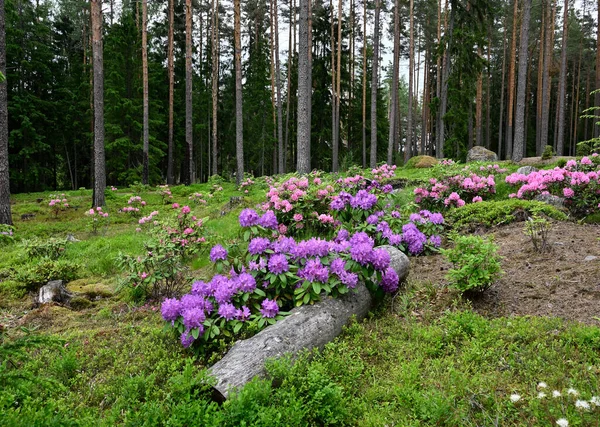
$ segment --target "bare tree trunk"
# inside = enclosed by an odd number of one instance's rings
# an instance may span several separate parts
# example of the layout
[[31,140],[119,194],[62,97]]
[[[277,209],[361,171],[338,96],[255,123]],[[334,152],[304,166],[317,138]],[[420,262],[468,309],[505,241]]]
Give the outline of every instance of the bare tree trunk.
[[[597,50],[596,55],[595,88],[596,90],[600,89],[600,25],[599,23],[597,33],[597,45],[596,43]],[[600,136],[600,124],[594,124],[594,133],[593,131],[594,138]],[[595,106],[600,106],[600,91],[595,93],[594,98]],[[600,23],[600,0],[598,0],[598,8],[597,6],[598,13],[597,18],[598,18],[597,22]]]
[[269,5],[270,31],[270,64],[271,90],[272,115],[273,129],[273,140],[274,144],[273,149],[273,169],[272,174],[277,174],[278,159],[277,150],[278,152],[277,139],[277,116],[276,99],[275,91],[276,93],[275,82],[275,44],[274,23],[273,19],[274,13],[273,1],[271,0]]
[[297,122],[297,171],[302,174],[306,174],[310,172],[311,168],[311,115],[311,109],[312,75],[310,54],[311,38],[309,21],[310,21],[309,9],[311,0],[300,0],[299,31],[298,99]]
[[568,14],[569,0],[565,0],[563,12],[563,29],[560,74],[559,89],[558,112],[558,127],[557,140],[556,144],[557,148],[556,152],[559,156],[563,155],[564,147],[564,133],[566,102],[566,89],[567,67],[567,48],[568,26]]
[[412,156],[413,134],[413,126],[412,122],[413,116],[413,86],[414,54],[414,22],[413,13],[414,5],[413,0],[409,0],[409,50],[408,54],[409,60],[409,66],[408,75],[409,79],[408,86],[408,107],[407,118],[406,141],[404,155],[404,163],[406,164]]
[[516,55],[516,42],[518,15],[518,0],[513,0],[514,8],[513,15],[512,38],[511,57],[509,67],[508,96],[507,122],[506,143],[506,159],[512,158],[513,146],[513,111],[514,103],[515,81]]
[[546,14],[545,12],[544,3],[542,3],[541,17],[540,34],[539,56],[538,63],[537,89],[536,98],[537,105],[536,114],[536,156],[541,156],[542,151],[540,133],[542,120],[543,92],[543,66],[544,60],[545,38],[545,28],[546,24],[545,22]]
[[578,124],[578,114],[579,100],[581,59],[581,43],[580,43],[578,55],[579,55],[578,64],[576,68],[574,61],[573,66],[572,94],[571,98],[572,102],[571,115],[571,122],[570,129],[571,133],[570,140],[569,149],[567,152],[568,155],[575,155],[575,149]]
[[142,0],[142,51],[143,85],[143,160],[142,183],[146,185],[149,183],[149,116],[148,83],[148,69],[147,46],[147,0]]
[[[503,37],[503,48],[502,71],[501,93],[500,100],[499,128],[498,147],[498,158],[500,159],[507,158],[502,156],[503,129],[504,100],[505,90],[506,64],[506,47],[507,43],[506,30]],[[503,24],[506,29],[506,17]]]
[[[286,116],[284,150],[284,154],[283,158],[284,162],[284,166],[283,173],[287,172],[287,158],[289,143],[289,136],[290,130],[289,126],[290,116],[291,90],[291,69],[293,58],[293,53],[295,49],[295,41],[292,36],[293,32],[295,36],[295,0],[291,0],[290,3],[290,22],[288,36],[288,54],[287,77],[287,91]],[[293,27],[294,31],[292,32]]]
[[277,116],[277,128],[278,150],[278,173],[285,173],[284,162],[285,153],[284,149],[283,128],[282,98],[281,91],[280,71],[279,50],[278,25],[278,13],[277,0],[273,0],[274,11],[273,16],[275,40],[274,39],[275,44],[274,48],[275,52],[275,77],[277,101],[276,100]]
[[349,52],[350,56],[349,65],[349,74],[350,78],[349,87],[348,105],[347,128],[347,152],[351,154],[351,141],[353,138],[354,123],[353,116],[354,97],[355,61],[355,37],[354,33],[355,19],[355,5],[354,0],[350,0],[350,29]]
[[390,92],[389,123],[388,151],[387,156],[387,164],[391,166],[393,163],[395,140],[397,133],[396,129],[398,125],[396,122],[397,112],[399,71],[399,43],[400,33],[399,10],[399,0],[394,0],[394,33],[393,56],[392,85]]
[[[482,115],[483,93],[483,69],[478,76],[476,91],[476,102],[475,125],[475,131],[476,135],[475,140],[475,145],[480,146],[482,145],[483,138],[482,131]],[[481,47],[478,47],[478,56],[482,57],[482,52]]]
[[340,130],[340,114],[341,92],[341,60],[342,38],[342,0],[338,0],[338,25],[337,48],[337,61],[336,84],[335,109],[335,138],[333,142],[333,159],[332,170],[334,173],[339,171],[339,152]]
[[379,54],[379,24],[380,18],[381,0],[375,0],[375,13],[373,59],[372,71],[371,102],[371,130],[370,153],[370,167],[375,169],[377,162],[377,104],[378,82]]
[[174,184],[173,167],[173,147],[174,143],[173,139],[174,105],[174,0],[169,0],[168,27],[168,64],[169,94],[168,131],[168,148],[167,171],[167,184],[171,185]]
[[429,51],[427,46],[425,51],[424,66],[423,88],[422,103],[421,128],[421,141],[420,154],[425,155],[427,137],[428,109],[429,77]]
[[487,59],[488,60],[487,69],[486,99],[486,148],[489,149],[491,148],[491,116],[490,103],[491,81],[491,28],[488,33]]
[[106,183],[104,140],[104,109],[103,64],[102,23],[102,0],[91,0],[92,38],[94,85],[94,174],[94,195],[93,206],[98,207],[103,206],[105,202],[104,198]]
[[549,3],[547,6],[545,18],[546,25],[545,32],[545,43],[543,63],[543,70],[542,115],[540,133],[539,149],[541,154],[544,148],[548,143],[549,112],[551,79],[549,71],[552,59],[553,39],[552,35],[554,28],[554,23],[551,17],[551,6]]
[[193,182],[193,145],[192,110],[193,106],[192,101],[192,80],[193,76],[192,71],[192,0],[186,0],[185,10],[186,28],[186,93],[185,97],[186,111],[185,115],[186,129],[187,161],[187,172],[185,179],[185,184],[188,185]]
[[0,224],[12,225],[12,218],[10,202],[9,164],[8,159],[8,118],[7,95],[6,66],[5,11],[5,4],[4,0],[0,0],[0,73],[5,78],[0,77]]
[[[584,108],[585,109],[589,108],[590,96],[590,74],[591,74],[588,70],[586,73],[587,76],[586,81],[585,91],[586,97],[585,101]],[[583,119],[584,129],[583,141],[589,140],[588,139],[589,119]]]
[[218,0],[213,0],[212,9],[213,16],[212,31],[212,105],[212,175],[218,175],[218,131],[217,133],[218,119],[217,113],[218,109],[218,91],[219,69],[219,2]]
[[[448,91],[448,83],[450,67],[450,61],[449,52],[452,45],[455,12],[455,8],[452,8],[450,15],[450,20],[448,26],[446,26],[446,33],[448,37],[448,41],[445,47],[444,52],[442,71],[442,84],[440,96],[440,103],[436,121],[437,135],[436,148],[436,158],[444,158],[444,118],[447,109]],[[447,0],[446,1],[446,11],[447,9]]]
[[523,0],[522,20],[521,24],[518,79],[516,111],[516,121],[513,152],[512,159],[515,163],[521,161],[526,147],[525,134],[525,115],[527,79],[529,29],[531,4],[532,0]]
[[234,0],[234,23],[235,75],[236,73],[235,90],[236,126],[236,157],[237,161],[236,184],[240,185],[244,177],[244,162],[243,129],[242,91],[241,47],[241,39],[240,0]]
[[337,143],[338,139],[336,133],[337,130],[336,125],[336,107],[337,103],[336,98],[336,77],[335,46],[335,37],[334,35],[335,25],[333,4],[333,0],[329,0],[330,12],[330,50],[331,72],[331,113],[332,117],[331,119],[332,165],[332,172],[335,172],[334,168],[336,167],[337,163],[336,155],[337,153]]
[[367,38],[366,34],[367,22],[367,4],[366,0],[363,0],[363,51],[362,84],[362,167],[366,169],[366,92],[367,62],[366,58],[367,48]]

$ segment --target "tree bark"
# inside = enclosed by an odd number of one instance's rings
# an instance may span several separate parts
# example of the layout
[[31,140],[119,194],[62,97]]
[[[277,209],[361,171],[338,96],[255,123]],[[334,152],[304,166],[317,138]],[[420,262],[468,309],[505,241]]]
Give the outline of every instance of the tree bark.
[[525,115],[527,79],[528,57],[528,52],[529,32],[531,4],[532,0],[523,0],[522,22],[521,23],[519,60],[516,115],[516,121],[513,152],[512,158],[513,162],[517,162],[521,161],[526,147],[525,134]]
[[[483,69],[479,75],[477,80],[476,91],[476,102],[475,125],[475,146],[481,146],[483,141],[482,128],[482,115],[483,93]],[[482,57],[482,51],[480,46],[478,49],[478,56]]]
[[563,29],[562,44],[561,59],[560,72],[558,110],[558,126],[556,146],[557,147],[556,151],[558,156],[563,155],[564,147],[564,126],[565,128],[566,92],[567,66],[567,48],[568,26],[568,14],[569,0],[565,0],[563,12]]
[[93,207],[100,207],[104,205],[105,201],[106,175],[105,166],[104,135],[104,108],[103,63],[102,22],[102,0],[91,0],[92,36],[94,109],[94,194]]
[[[293,61],[293,53],[295,49],[295,42],[293,39],[292,35],[295,31],[295,0],[290,1],[290,23],[288,35],[288,54],[287,77],[287,91],[286,116],[284,150],[284,168],[283,173],[287,172],[287,158],[289,143],[289,136],[290,130],[289,126],[290,116],[291,90],[292,92],[291,81],[291,69]],[[293,27],[294,31],[292,32]]]
[[[436,119],[436,127],[437,131],[436,140],[436,158],[444,158],[444,135],[445,131],[444,124],[444,116],[446,116],[448,96],[448,83],[450,68],[450,59],[449,52],[452,45],[453,34],[455,14],[455,8],[451,8],[449,24],[446,29],[446,34],[448,38],[447,46],[445,45],[442,68],[442,84],[440,96],[440,101],[438,113]],[[447,0],[446,1],[446,11],[447,9]]]
[[[237,341],[229,352],[218,362],[210,368],[209,372],[217,381],[214,387],[216,399],[222,401],[228,398],[231,392],[242,387],[256,376],[263,377],[266,373],[264,365],[267,359],[291,354],[294,359],[302,350],[321,349],[341,333],[344,327],[353,316],[359,321],[367,315],[373,303],[373,299],[364,284],[360,283],[355,290],[339,298],[328,297],[313,305],[306,305],[291,310],[290,315],[263,330],[249,339]],[[408,274],[409,266],[409,259],[395,247],[383,246],[391,255],[391,264],[402,282]]]
[[542,151],[540,135],[540,131],[542,119],[542,110],[543,102],[542,98],[543,88],[543,70],[545,42],[545,25],[546,27],[545,19],[546,15],[543,3],[542,4],[541,16],[540,35],[539,53],[538,66],[537,85],[536,100],[537,104],[536,113],[536,156],[541,156]]
[[282,98],[281,92],[280,69],[279,47],[278,28],[278,13],[277,0],[273,0],[274,9],[273,18],[275,41],[274,39],[275,47],[274,45],[275,55],[275,74],[276,94],[277,98],[276,102],[277,114],[277,128],[278,150],[278,173],[285,173],[284,164],[285,151],[284,150],[283,127]]
[[235,98],[236,120],[236,157],[237,161],[236,184],[240,185],[244,176],[244,157],[243,134],[242,86],[241,51],[241,37],[240,0],[234,0],[234,22],[235,76]]
[[491,82],[491,28],[488,33],[487,59],[488,60],[487,67],[487,73],[486,96],[486,143],[485,145],[488,150],[491,149],[491,115],[490,104]]
[[188,169],[185,180],[185,184],[188,185],[193,182],[193,138],[192,115],[193,111],[192,96],[193,85],[192,62],[192,0],[186,0],[185,8],[186,30],[186,66],[186,88],[185,103],[186,107],[185,118],[187,154],[187,169]]
[[[502,153],[503,131],[503,125],[504,103],[505,90],[506,64],[506,48],[507,42],[506,31],[505,29],[503,37],[503,48],[502,71],[501,89],[500,96],[499,126],[498,149],[498,159],[503,159]],[[504,21],[506,25],[506,22],[506,17]],[[503,28],[507,28],[505,24]]]
[[413,114],[413,81],[414,59],[414,23],[413,14],[414,4],[413,0],[409,0],[409,50],[408,54],[409,60],[409,66],[408,75],[409,79],[408,86],[408,105],[407,118],[406,141],[404,155],[404,163],[406,164],[412,156],[413,134],[413,128],[412,124]]
[[218,147],[218,117],[217,113],[218,109],[218,91],[219,69],[219,10],[219,0],[213,0],[212,6],[213,12],[212,35],[212,48],[211,52],[212,60],[212,125],[212,175],[218,175],[218,155],[217,151]]
[[543,67],[542,110],[539,147],[540,156],[548,142],[549,111],[551,79],[549,71],[552,59],[553,39],[552,35],[554,26],[554,23],[551,17],[551,6],[549,3],[547,6],[545,18],[546,25],[545,32],[545,42],[543,63]]
[[143,160],[142,183],[148,186],[149,180],[149,121],[148,76],[147,38],[147,0],[142,0],[142,57],[143,79]]
[[426,153],[428,134],[429,104],[430,72],[429,62],[430,54],[429,49],[426,45],[424,64],[424,74],[423,85],[422,106],[421,129],[421,145],[420,154],[423,155]]
[[366,34],[367,22],[367,1],[363,0],[363,46],[362,81],[362,167],[366,169],[366,95],[367,61],[366,57],[367,49],[367,38]]
[[518,15],[518,0],[513,0],[514,6],[513,16],[511,57],[509,67],[508,95],[507,116],[506,147],[506,158],[512,158],[513,144],[513,111],[514,103],[515,81],[516,55],[516,39]]
[[10,202],[9,161],[8,160],[8,121],[6,59],[5,0],[0,0],[0,73],[5,77],[0,79],[0,224],[12,225],[12,216]]
[[393,163],[393,158],[394,154],[393,150],[395,146],[395,139],[397,134],[396,130],[398,125],[396,122],[397,113],[396,115],[398,94],[399,70],[399,43],[400,33],[399,10],[399,0],[394,0],[394,33],[393,56],[392,85],[390,92],[389,123],[388,149],[387,160],[387,164],[391,166]]
[[[595,86],[596,90],[600,90],[600,24],[598,24],[597,35],[597,41],[596,45],[597,49],[596,56],[595,81]],[[600,124],[594,124],[594,130],[593,134],[595,138],[600,136]],[[595,93],[594,98],[595,106],[600,106],[600,91]],[[597,23],[600,23],[600,0],[598,0],[597,15]]]
[[311,40],[310,27],[309,4],[311,0],[300,0],[299,31],[298,86],[297,130],[297,171],[302,174],[306,174],[310,172],[311,168],[311,111],[312,75],[310,52]]
[[173,156],[173,148],[174,143],[173,139],[174,113],[174,4],[175,0],[169,0],[168,25],[168,56],[167,61],[169,86],[168,91],[169,91],[168,132],[168,148],[167,171],[167,185],[174,185],[174,176],[173,165],[174,161]]
[[336,117],[337,104],[336,95],[336,86],[337,78],[336,80],[335,41],[334,33],[335,25],[333,4],[333,0],[329,0],[330,12],[330,50],[331,72],[331,131],[332,153],[332,172],[335,172],[335,168],[337,167],[337,149],[338,151],[337,143],[338,139],[336,134],[337,130],[336,125],[337,122]]
[[340,114],[341,92],[341,60],[342,38],[342,0],[338,0],[338,25],[337,48],[337,67],[336,76],[335,119],[335,129],[336,129],[333,147],[333,164],[332,170],[334,173],[339,171],[339,152],[340,130]]
[[379,24],[380,18],[381,0],[375,0],[375,11],[374,34],[373,59],[372,68],[371,93],[371,129],[370,152],[370,167],[375,169],[377,162],[377,104],[378,82],[379,54]]

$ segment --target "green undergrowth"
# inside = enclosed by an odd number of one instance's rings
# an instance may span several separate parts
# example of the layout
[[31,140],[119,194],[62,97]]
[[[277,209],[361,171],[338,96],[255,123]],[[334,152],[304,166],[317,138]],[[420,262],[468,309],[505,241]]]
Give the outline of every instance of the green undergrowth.
[[567,220],[567,214],[552,206],[542,202],[517,199],[486,201],[477,203],[467,204],[459,208],[449,210],[446,214],[446,218],[452,226],[458,229],[468,230],[472,230],[479,227],[490,227],[502,224],[507,224],[519,219],[524,220],[527,216],[540,215],[544,215],[556,220]]

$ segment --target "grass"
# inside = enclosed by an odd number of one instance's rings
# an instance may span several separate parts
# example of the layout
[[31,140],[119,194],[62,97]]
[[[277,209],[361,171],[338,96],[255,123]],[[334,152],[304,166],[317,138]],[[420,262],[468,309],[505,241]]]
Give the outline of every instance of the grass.
[[[21,426],[77,425],[86,426],[140,425],[273,426],[315,425],[404,426],[552,425],[563,416],[574,425],[599,425],[598,411],[576,410],[573,397],[537,399],[536,383],[544,381],[564,395],[571,386],[586,400],[600,393],[597,379],[600,372],[600,329],[553,318],[512,317],[489,320],[473,312],[466,301],[433,283],[411,283],[393,299],[387,299],[366,321],[349,325],[343,335],[318,353],[302,355],[293,365],[286,359],[270,363],[268,380],[255,380],[220,407],[210,400],[210,382],[203,369],[221,355],[228,343],[217,343],[215,353],[208,360],[184,351],[173,332],[165,329],[157,305],[134,306],[117,289],[121,273],[114,262],[118,253],[141,254],[147,234],[136,232],[137,219],[117,212],[140,189],[130,188],[107,193],[107,207],[112,223],[94,236],[84,213],[92,196],[90,190],[67,192],[70,205],[80,207],[59,213],[57,220],[47,209],[48,193],[15,195],[14,209],[18,242],[2,248],[0,263],[0,324],[8,326],[0,332],[0,425]],[[56,305],[33,309],[20,284],[1,275],[7,268],[27,268],[38,261],[27,257],[22,239],[60,237],[71,234],[79,241],[68,244],[63,259],[81,264],[80,279],[69,284],[71,290],[91,295],[90,303],[75,310]],[[262,203],[267,185],[259,179],[248,194],[238,191],[233,184],[221,182],[173,188],[170,203],[191,204],[189,197],[195,193],[210,194],[215,185],[224,187],[205,205],[191,205],[197,218],[209,218],[205,225],[209,244],[239,238],[238,211]],[[491,201],[485,211],[458,215],[459,221],[480,216],[492,225],[513,213],[501,208],[507,201]],[[159,210],[161,216],[173,212],[154,188],[140,193],[148,203],[147,211]],[[437,169],[398,169],[397,177],[418,182],[433,176]],[[190,263],[196,277],[209,277],[212,267],[205,251]],[[30,336],[40,343],[12,356],[5,351]],[[413,202],[412,183],[394,194],[395,202],[404,205]],[[443,292],[450,304],[440,305],[438,296]],[[243,197],[240,203],[228,204],[231,196]],[[516,403],[509,399],[514,392],[523,397]],[[36,214],[32,219],[19,220],[26,213]],[[491,211],[499,212],[492,219],[485,215]]]

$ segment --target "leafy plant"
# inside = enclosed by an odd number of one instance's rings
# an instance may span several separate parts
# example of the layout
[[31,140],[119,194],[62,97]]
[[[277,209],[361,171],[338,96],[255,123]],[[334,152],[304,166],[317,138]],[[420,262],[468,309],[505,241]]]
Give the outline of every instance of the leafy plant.
[[14,238],[14,227],[9,225],[4,224],[0,224],[0,247],[9,244],[13,242]]
[[548,249],[548,234],[551,228],[551,223],[545,218],[538,216],[528,217],[526,221],[524,232],[530,239],[536,252],[543,253]]
[[52,238],[45,240],[35,238],[33,239],[24,241],[23,244],[29,258],[38,258],[36,257],[47,258],[53,260],[60,258],[64,253],[69,242],[66,238]]
[[441,252],[446,259],[453,264],[446,277],[450,282],[450,284],[462,293],[475,293],[485,291],[502,273],[500,262],[500,257],[497,253],[497,247],[492,240],[473,235],[461,235],[455,234],[450,238],[454,245],[452,249],[441,249]]
[[548,160],[552,158],[555,154],[551,145],[546,145],[542,153],[541,158],[543,160]]
[[32,291],[52,280],[62,280],[65,282],[69,282],[78,278],[82,266],[78,263],[66,260],[54,260],[44,257],[41,261],[34,265],[30,265],[21,269],[17,270],[13,277],[13,279],[23,284],[27,290]]

